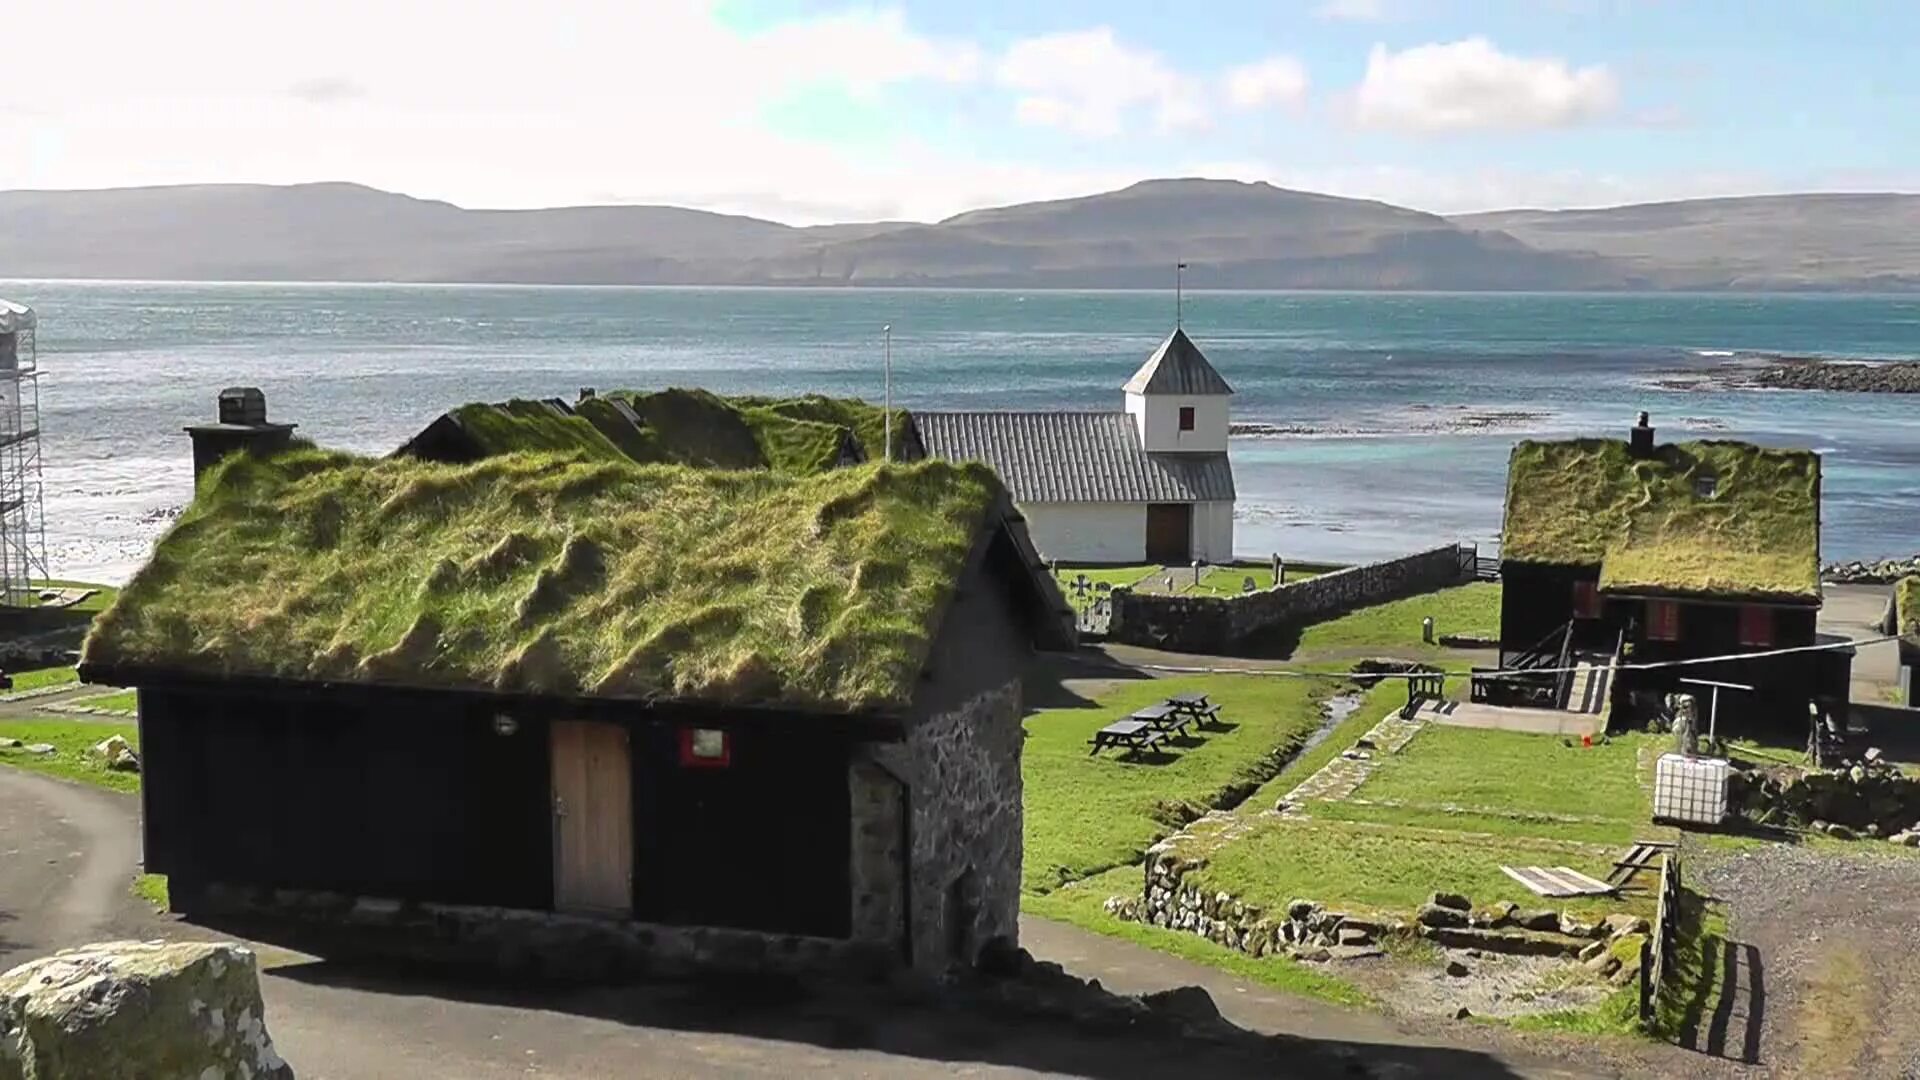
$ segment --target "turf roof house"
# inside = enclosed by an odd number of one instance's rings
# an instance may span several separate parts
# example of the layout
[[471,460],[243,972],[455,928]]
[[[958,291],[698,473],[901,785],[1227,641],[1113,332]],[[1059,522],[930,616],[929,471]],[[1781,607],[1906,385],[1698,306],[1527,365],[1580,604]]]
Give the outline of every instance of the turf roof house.
[[1233,555],[1234,480],[1228,455],[1230,387],[1183,331],[1177,328],[1123,386],[1123,409],[1109,412],[914,412],[917,431],[929,455],[954,461],[983,460],[1001,476],[1028,522],[1036,547],[1048,558],[1072,562],[1184,564],[1189,561],[1229,562]]
[[571,454],[510,453],[459,466],[398,457],[375,461],[301,447],[274,455],[230,455],[202,478],[196,499],[90,633],[79,667],[86,678],[139,687],[146,868],[169,876],[174,907],[233,926],[332,928],[354,941],[599,974],[701,967],[969,961],[988,939],[1016,936],[1021,852],[1021,674],[1032,648],[1069,645],[1072,619],[990,471],[940,462],[840,469],[814,476],[635,464]]
[[[1624,644],[1627,661],[1644,662],[1727,656],[1814,645],[1822,592],[1819,579],[1820,463],[1817,454],[1724,440],[1657,445],[1644,413],[1627,441],[1593,438],[1518,444],[1510,457],[1502,551],[1501,666],[1587,657],[1602,665]],[[1613,689],[1615,707],[1634,701],[1643,715],[1671,692],[1708,693],[1677,683],[1682,676],[1753,686],[1755,693],[1723,692],[1720,721],[1770,718],[1805,723],[1809,702],[1845,702],[1851,657],[1842,650],[1742,659],[1680,669],[1621,672]]]

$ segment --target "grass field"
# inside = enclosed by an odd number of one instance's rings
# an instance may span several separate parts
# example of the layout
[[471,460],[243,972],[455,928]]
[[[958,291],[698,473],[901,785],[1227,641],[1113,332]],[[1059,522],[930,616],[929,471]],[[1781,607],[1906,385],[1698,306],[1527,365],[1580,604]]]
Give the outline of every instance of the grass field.
[[1399,753],[1383,758],[1358,794],[1369,800],[1492,809],[1512,814],[1568,815],[1638,824],[1647,821],[1650,805],[1637,773],[1641,747],[1661,740],[1654,736],[1632,734],[1613,737],[1589,747],[1554,736],[1429,725]]
[[1498,636],[1501,588],[1497,583],[1478,582],[1359,609],[1334,619],[1308,627],[1301,633],[1295,653],[1366,648],[1389,650],[1396,655],[1444,652],[1439,647],[1426,645],[1422,639],[1422,618],[1433,616],[1436,635]]
[[[1191,568],[1167,568],[1157,565],[1088,568],[1061,566],[1055,570],[1056,579],[1070,600],[1076,599],[1071,590],[1075,581],[1084,575],[1090,586],[1103,582],[1111,586],[1137,587],[1144,591],[1167,593],[1162,577],[1170,573],[1174,578],[1173,593],[1228,597],[1242,594],[1245,579],[1253,578],[1256,590],[1271,588],[1275,581],[1269,564],[1246,565],[1215,565],[1203,569],[1198,584],[1194,582]],[[1288,564],[1284,570],[1286,582],[1291,583],[1307,580],[1338,568],[1327,564]]]
[[98,697],[87,698],[77,703],[86,707],[131,712],[137,708],[137,691],[129,689]]
[[[1334,680],[1307,680],[1223,675],[1125,682],[1102,694],[1090,705],[1040,711],[1025,720],[1027,738],[1023,754],[1025,793],[1025,889],[1039,893],[1065,882],[1138,860],[1146,847],[1172,830],[1185,806],[1190,817],[1230,788],[1253,789],[1276,772],[1275,750],[1283,750],[1282,759],[1322,722],[1319,702],[1340,685]],[[1133,710],[1184,690],[1205,692],[1217,703],[1230,730],[1195,731],[1198,742],[1177,749],[1165,762],[1129,762],[1110,750],[1090,757],[1088,742],[1094,731]]]
[[90,752],[91,747],[115,734],[121,735],[137,746],[137,730],[134,724],[43,720],[17,721],[0,721],[0,738],[16,738],[26,745],[45,743],[56,747],[56,753],[49,755],[30,755],[22,748],[0,748],[0,765],[7,765],[125,792],[138,791],[139,774],[110,770]]
[[71,664],[10,673],[14,682],[11,691],[15,693],[77,683],[77,672]]

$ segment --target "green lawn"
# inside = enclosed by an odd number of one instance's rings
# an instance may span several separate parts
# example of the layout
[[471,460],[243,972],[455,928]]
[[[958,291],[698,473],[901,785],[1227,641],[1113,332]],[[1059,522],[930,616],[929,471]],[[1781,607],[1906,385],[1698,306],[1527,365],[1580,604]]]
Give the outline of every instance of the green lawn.
[[76,683],[78,678],[75,668],[71,665],[59,666],[22,671],[10,672],[13,680],[12,692],[16,693],[49,687]]
[[1645,735],[1621,735],[1589,747],[1554,736],[1429,725],[1398,753],[1384,757],[1356,795],[1369,800],[1495,810],[1512,814],[1569,815],[1638,824],[1648,822],[1649,802],[1638,775],[1639,747],[1659,738]]
[[1501,588],[1497,583],[1477,582],[1359,609],[1337,618],[1305,628],[1301,635],[1295,653],[1373,648],[1398,654],[1440,653],[1446,651],[1422,642],[1422,618],[1433,616],[1436,635],[1468,635],[1492,638],[1498,635]]
[[1534,895],[1500,871],[1500,865],[1562,865],[1603,878],[1616,856],[1610,847],[1592,847],[1519,836],[1484,838],[1465,833],[1429,832],[1319,818],[1304,819],[1269,816],[1241,819],[1243,833],[1226,843],[1209,844],[1207,835],[1197,836],[1188,851],[1206,856],[1207,866],[1187,876],[1204,888],[1220,890],[1273,911],[1300,897],[1333,906],[1409,915],[1436,890],[1462,892],[1480,906],[1508,899],[1526,908],[1553,907],[1598,914],[1623,909],[1621,902],[1604,899],[1547,900]]
[[[1276,771],[1275,750],[1283,758],[1322,721],[1318,701],[1339,687],[1335,679],[1309,680],[1233,675],[1138,680],[1120,684],[1091,705],[1041,711],[1027,718],[1023,765],[1025,788],[1025,889],[1042,892],[1074,879],[1138,860],[1149,845],[1169,832],[1182,803],[1203,810],[1230,786],[1257,786]],[[1187,690],[1203,691],[1223,707],[1223,719],[1235,727],[1224,731],[1197,731],[1198,744],[1174,749],[1172,758],[1162,763],[1129,762],[1110,750],[1090,757],[1088,741],[1095,730],[1137,708]]]
[[[1071,589],[1074,581],[1083,575],[1091,585],[1103,582],[1111,586],[1129,586],[1155,592],[1168,591],[1159,579],[1169,573],[1175,578],[1172,592],[1226,597],[1242,594],[1245,578],[1254,578],[1256,590],[1270,588],[1274,582],[1271,565],[1263,563],[1246,565],[1215,565],[1204,568],[1196,586],[1191,568],[1167,568],[1157,565],[1089,568],[1062,566],[1055,570],[1056,580],[1070,600],[1075,599]],[[1303,563],[1285,566],[1285,580],[1289,583],[1310,579],[1338,568],[1330,565]]]
[[1062,566],[1054,571],[1056,580],[1069,599],[1075,599],[1070,587],[1078,578],[1085,577],[1090,584],[1106,583],[1111,586],[1131,586],[1150,574],[1160,570],[1159,566],[1141,565],[1122,567],[1074,567]]
[[0,763],[124,792],[136,791],[139,785],[139,774],[111,771],[90,752],[93,746],[114,734],[120,734],[137,747],[137,730],[134,724],[95,722],[43,720],[20,721],[0,720],[0,738],[17,738],[27,745],[45,743],[56,747],[54,755],[29,755],[23,748],[0,748]]
[[1022,898],[1022,912],[1069,923],[1100,934],[1133,942],[1288,992],[1354,1006],[1370,1005],[1372,999],[1352,985],[1312,967],[1281,956],[1257,958],[1224,947],[1193,934],[1113,918],[1102,908],[1107,897],[1140,893],[1142,871],[1137,867],[1120,867],[1045,894],[1028,894]]
[[77,703],[86,707],[131,712],[137,708],[137,691],[129,689],[98,697],[87,698]]
[[[1624,847],[1650,829],[1625,821],[1563,821],[1536,814],[1500,811],[1496,808],[1450,809],[1437,806],[1384,805],[1352,800],[1335,802],[1315,801],[1309,811],[1316,818],[1506,836],[1538,837]],[[1365,798],[1364,789],[1356,798]]]

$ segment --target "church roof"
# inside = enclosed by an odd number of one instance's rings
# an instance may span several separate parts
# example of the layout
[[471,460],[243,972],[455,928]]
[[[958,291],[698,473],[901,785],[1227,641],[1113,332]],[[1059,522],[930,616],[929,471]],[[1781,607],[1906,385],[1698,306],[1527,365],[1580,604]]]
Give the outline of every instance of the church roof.
[[1123,386],[1124,392],[1138,394],[1227,395],[1235,392],[1182,329],[1176,328],[1171,334]]
[[1236,497],[1227,453],[1148,453],[1142,445],[1133,418],[1124,412],[914,412],[928,455],[953,461],[981,461],[992,467],[1017,502],[1168,502],[1231,501]]

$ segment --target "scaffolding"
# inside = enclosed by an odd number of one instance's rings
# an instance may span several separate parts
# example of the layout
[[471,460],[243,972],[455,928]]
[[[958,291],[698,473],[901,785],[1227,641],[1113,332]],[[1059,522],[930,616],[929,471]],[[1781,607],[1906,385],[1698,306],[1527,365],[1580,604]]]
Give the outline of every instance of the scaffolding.
[[19,608],[36,602],[38,590],[48,582],[45,542],[35,313],[26,306],[0,299],[0,604]]

